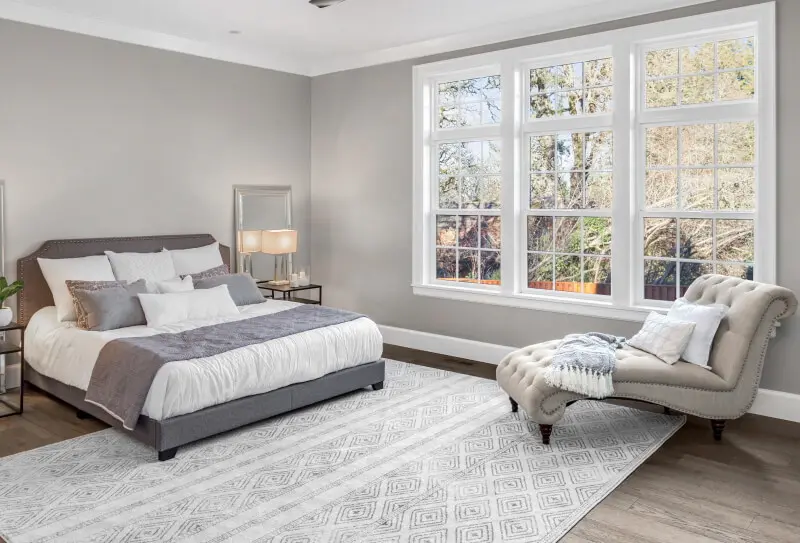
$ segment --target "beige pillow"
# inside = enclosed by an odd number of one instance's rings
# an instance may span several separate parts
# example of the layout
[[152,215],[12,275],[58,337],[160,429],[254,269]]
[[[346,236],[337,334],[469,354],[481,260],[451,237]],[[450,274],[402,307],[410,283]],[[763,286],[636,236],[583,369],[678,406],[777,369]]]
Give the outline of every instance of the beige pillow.
[[654,355],[668,364],[673,364],[677,362],[685,350],[692,336],[696,323],[671,318],[656,312],[651,312],[644,323],[640,331],[627,342],[629,346],[636,348]]

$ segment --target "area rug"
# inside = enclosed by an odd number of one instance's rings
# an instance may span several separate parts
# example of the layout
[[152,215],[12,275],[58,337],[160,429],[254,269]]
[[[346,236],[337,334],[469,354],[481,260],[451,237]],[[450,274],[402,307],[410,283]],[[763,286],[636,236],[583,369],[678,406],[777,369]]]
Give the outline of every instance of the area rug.
[[511,413],[508,399],[493,381],[388,360],[386,387],[380,391],[363,390],[180,449],[175,460],[157,463],[154,452],[119,431],[111,429],[0,459],[0,535],[10,543],[49,542],[154,542],[385,543],[484,542],[513,541],[548,543],[557,541],[681,427],[686,419],[586,400],[570,406],[562,423],[555,426],[550,446],[542,446],[537,425],[528,421],[523,413]]

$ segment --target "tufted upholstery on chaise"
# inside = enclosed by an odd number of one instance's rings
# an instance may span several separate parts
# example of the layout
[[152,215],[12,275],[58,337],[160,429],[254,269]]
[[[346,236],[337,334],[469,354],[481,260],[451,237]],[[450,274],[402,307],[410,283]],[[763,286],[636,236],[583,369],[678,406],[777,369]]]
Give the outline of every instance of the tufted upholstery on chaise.
[[[792,316],[797,308],[797,298],[786,288],[718,275],[703,275],[692,284],[684,296],[687,300],[701,304],[719,303],[728,306],[729,310],[715,337],[709,362],[712,371],[681,361],[671,366],[648,354],[628,346],[617,351],[617,368],[614,378],[614,397],[642,400],[709,419],[722,420],[737,418],[746,413],[754,401],[758,388],[767,347],[775,321]],[[568,403],[584,397],[578,394],[557,389],[547,384],[541,370],[549,365],[560,340],[554,340],[529,346],[511,353],[499,364],[496,374],[498,383],[509,395],[514,406],[520,405],[531,419],[546,427],[560,420]],[[543,436],[547,442],[550,428],[543,428]]]

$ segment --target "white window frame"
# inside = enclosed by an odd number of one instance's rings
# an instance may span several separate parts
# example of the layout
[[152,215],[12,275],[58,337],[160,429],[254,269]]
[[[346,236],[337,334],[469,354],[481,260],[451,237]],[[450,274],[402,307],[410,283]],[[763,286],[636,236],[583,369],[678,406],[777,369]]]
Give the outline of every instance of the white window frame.
[[[697,124],[757,118],[755,280],[774,283],[776,278],[776,94],[775,3],[756,5],[417,66],[413,70],[413,120],[414,178],[412,288],[416,295],[636,321],[642,321],[649,311],[663,309],[668,304],[643,299],[643,266],[640,229],[644,187],[643,124]],[[532,133],[573,130],[590,132],[612,127],[614,146],[612,224],[612,296],[528,290],[526,225],[528,188],[524,180],[527,175],[527,137]],[[432,149],[440,139],[475,139],[500,138],[502,147],[502,243],[501,288],[435,280],[435,210],[431,207],[438,192],[438,175],[434,177]],[[667,44],[701,40],[703,35],[722,40],[726,34],[741,37],[748,28],[756,38],[756,98],[752,100],[646,110],[643,106],[642,55],[648,44]],[[529,120],[528,68],[550,66],[572,60],[589,60],[610,54],[614,63],[613,113],[566,118]],[[434,82],[483,74],[501,74],[501,122],[497,125],[435,130]],[[576,215],[592,215],[591,210],[578,210]]]

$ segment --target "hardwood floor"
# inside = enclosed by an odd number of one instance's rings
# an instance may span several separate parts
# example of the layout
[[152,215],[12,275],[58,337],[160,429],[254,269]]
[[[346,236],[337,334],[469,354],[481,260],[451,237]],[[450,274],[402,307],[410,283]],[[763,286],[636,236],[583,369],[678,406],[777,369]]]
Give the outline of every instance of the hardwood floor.
[[[691,417],[685,426],[618,488],[590,513],[562,540],[566,543],[592,543],[800,542],[800,425],[753,415],[748,415],[727,425],[721,442],[713,442],[709,422]],[[37,391],[29,391],[24,415],[0,419],[0,457],[86,434],[107,427],[94,419],[79,420],[73,409]],[[493,365],[386,345],[384,355],[388,358],[493,379],[495,370]],[[640,408],[657,409],[644,404],[630,403]]]

